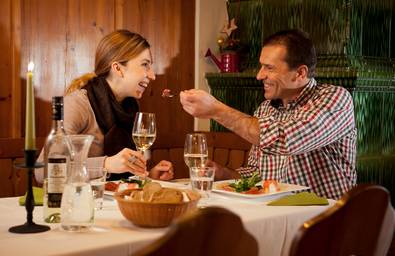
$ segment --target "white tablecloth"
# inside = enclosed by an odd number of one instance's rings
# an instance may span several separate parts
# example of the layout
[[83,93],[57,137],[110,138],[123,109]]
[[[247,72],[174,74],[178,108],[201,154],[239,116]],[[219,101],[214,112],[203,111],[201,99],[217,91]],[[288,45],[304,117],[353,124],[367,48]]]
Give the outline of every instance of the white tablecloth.
[[[0,255],[92,255],[129,255],[165,234],[168,228],[154,229],[147,229],[136,227],[125,219],[119,211],[115,201],[105,200],[103,210],[97,212],[95,216],[95,223],[91,231],[83,233],[71,233],[61,230],[60,224],[51,224],[51,230],[43,233],[29,234],[14,234],[7,231],[9,227],[26,223],[26,212],[24,207],[19,206],[17,198],[1,198],[0,203]],[[238,214],[242,219],[246,229],[255,237],[259,245],[259,254],[267,256],[287,255],[294,235],[303,222],[325,210],[328,206],[309,206],[305,207],[291,206],[268,206],[264,203],[246,203],[238,200],[228,199],[214,194],[209,204],[224,207]],[[42,215],[42,207],[35,207],[34,214],[34,221],[38,224],[43,224]]]

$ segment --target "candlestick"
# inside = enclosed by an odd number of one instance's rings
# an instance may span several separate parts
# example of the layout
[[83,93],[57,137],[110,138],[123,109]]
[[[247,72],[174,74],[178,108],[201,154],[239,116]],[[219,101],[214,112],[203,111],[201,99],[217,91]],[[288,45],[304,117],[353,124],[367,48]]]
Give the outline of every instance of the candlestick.
[[26,223],[22,225],[14,226],[9,228],[9,232],[14,233],[33,233],[44,232],[50,230],[50,227],[45,225],[39,225],[33,222],[33,212],[35,204],[33,193],[32,186],[33,173],[35,168],[41,168],[45,166],[41,163],[36,163],[36,149],[32,150],[25,150],[25,163],[18,164],[14,165],[19,169],[22,168],[27,169],[28,173],[27,186],[27,190],[25,202],[25,207],[27,214],[26,219]]
[[34,63],[30,62],[28,66],[28,71],[26,77],[26,107],[25,130],[25,150],[35,150],[36,148],[35,125],[35,117],[34,96],[33,79],[33,75]]

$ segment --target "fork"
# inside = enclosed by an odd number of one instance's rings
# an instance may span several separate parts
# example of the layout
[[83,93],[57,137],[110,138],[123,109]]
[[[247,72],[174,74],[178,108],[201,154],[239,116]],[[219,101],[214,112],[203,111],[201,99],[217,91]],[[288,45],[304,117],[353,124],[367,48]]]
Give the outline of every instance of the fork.
[[174,97],[178,95],[178,93],[172,93],[170,89],[164,89],[161,96],[164,98],[170,98]]

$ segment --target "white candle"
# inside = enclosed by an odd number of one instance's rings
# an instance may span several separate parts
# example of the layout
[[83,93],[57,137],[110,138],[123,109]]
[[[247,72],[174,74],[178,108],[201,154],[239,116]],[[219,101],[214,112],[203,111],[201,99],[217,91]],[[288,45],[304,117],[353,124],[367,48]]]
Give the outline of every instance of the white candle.
[[28,71],[26,77],[26,106],[25,133],[25,150],[32,150],[36,149],[35,123],[35,114],[34,99],[33,76],[34,63],[30,62],[28,65]]

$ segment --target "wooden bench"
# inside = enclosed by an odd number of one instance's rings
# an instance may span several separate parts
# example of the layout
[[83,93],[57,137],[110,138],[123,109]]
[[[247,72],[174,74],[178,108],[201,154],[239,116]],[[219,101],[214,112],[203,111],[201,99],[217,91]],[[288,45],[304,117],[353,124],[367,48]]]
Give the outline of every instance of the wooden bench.
[[[9,197],[22,195],[26,192],[27,174],[26,170],[18,169],[14,167],[14,163],[23,162],[23,158],[24,138],[20,139],[0,139],[0,197]],[[222,165],[232,168],[237,168],[246,164],[249,149],[251,145],[233,133],[225,132],[205,132],[208,140],[209,152],[209,158],[217,162]],[[188,169],[184,162],[183,156],[185,136],[178,136],[174,138],[166,137],[159,138],[153,145],[151,153],[151,159],[148,164],[152,166],[162,160],[169,160],[174,164],[175,170],[175,178],[184,178],[189,177]],[[43,145],[45,138],[37,138],[37,147],[41,149]]]
[[[230,132],[202,132],[206,135],[209,149],[209,154],[208,158],[224,166],[234,169],[247,165],[248,153],[252,145],[240,137]],[[173,163],[175,170],[175,178],[184,178],[189,177],[189,172],[183,157],[185,136],[181,136],[176,138],[161,138],[156,141],[152,147],[151,152],[151,166],[157,163],[161,160],[167,160]]]
[[[27,182],[27,171],[24,169],[19,169],[14,167],[15,163],[20,163],[24,161],[23,156],[24,158],[24,138],[7,138],[5,139],[0,139],[0,197],[9,197],[22,195],[26,192]],[[45,138],[37,138],[37,147],[41,149],[44,142]],[[33,181],[33,185],[37,185],[35,181]]]

